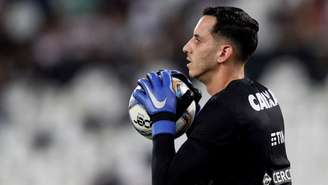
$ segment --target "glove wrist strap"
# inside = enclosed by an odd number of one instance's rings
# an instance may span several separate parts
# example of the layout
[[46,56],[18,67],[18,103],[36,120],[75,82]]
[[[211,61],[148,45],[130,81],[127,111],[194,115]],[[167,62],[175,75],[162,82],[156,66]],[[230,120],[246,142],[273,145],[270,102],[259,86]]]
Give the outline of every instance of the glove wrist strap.
[[151,120],[153,124],[154,123],[161,120],[166,120],[175,122],[176,120],[176,115],[174,113],[168,112],[160,112],[158,113],[157,113],[151,116]]
[[175,135],[176,131],[176,126],[175,122],[167,120],[160,120],[156,122],[153,122],[152,127],[152,136],[154,137],[155,135],[162,134],[170,134]]

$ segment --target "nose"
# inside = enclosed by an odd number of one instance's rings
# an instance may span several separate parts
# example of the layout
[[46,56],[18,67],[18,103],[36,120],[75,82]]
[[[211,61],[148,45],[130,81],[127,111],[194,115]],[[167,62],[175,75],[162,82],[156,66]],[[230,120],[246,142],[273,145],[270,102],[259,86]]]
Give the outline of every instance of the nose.
[[183,51],[186,55],[187,54],[189,53],[190,55],[191,50],[190,52],[189,42],[191,41],[188,41],[183,47]]

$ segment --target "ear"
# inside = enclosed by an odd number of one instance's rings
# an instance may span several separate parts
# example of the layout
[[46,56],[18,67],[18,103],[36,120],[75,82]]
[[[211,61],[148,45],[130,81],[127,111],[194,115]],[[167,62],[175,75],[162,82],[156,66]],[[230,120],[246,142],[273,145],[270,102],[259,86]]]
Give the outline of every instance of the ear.
[[232,57],[233,49],[231,45],[227,44],[225,44],[221,45],[218,49],[217,58],[217,62],[219,63],[223,63],[227,61],[228,61],[228,59]]

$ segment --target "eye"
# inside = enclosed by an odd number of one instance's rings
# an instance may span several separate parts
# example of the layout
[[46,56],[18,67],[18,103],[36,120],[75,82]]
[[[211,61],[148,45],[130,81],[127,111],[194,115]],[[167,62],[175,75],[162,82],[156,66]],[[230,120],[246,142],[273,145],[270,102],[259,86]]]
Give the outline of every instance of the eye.
[[201,42],[200,41],[199,37],[194,37],[195,42],[197,43]]

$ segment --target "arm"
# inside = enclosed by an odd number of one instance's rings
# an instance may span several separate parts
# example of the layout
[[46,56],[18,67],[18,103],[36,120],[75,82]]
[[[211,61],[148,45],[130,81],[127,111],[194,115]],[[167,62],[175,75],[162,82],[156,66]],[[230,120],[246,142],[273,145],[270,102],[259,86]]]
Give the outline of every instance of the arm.
[[153,138],[153,149],[152,172],[152,179],[153,185],[170,185],[193,184],[198,183],[200,179],[204,180],[208,180],[210,175],[211,163],[211,158],[210,153],[211,147],[210,145],[195,139],[190,138],[185,142],[177,153],[175,153],[174,144],[174,137],[168,134],[160,134]]
[[142,88],[135,91],[134,96],[146,109],[152,121],[153,149],[153,185],[170,184],[182,184],[179,182],[189,182],[197,177],[197,173],[206,172],[200,166],[207,164],[205,160],[210,160],[207,156],[207,151],[198,150],[202,145],[195,141],[190,139],[184,144],[177,154],[175,154],[174,141],[176,128],[175,127],[175,122],[177,115],[177,99],[175,93],[172,88],[172,81],[171,72],[164,70],[159,73],[161,74],[150,73],[147,75],[147,79],[142,79],[137,82]]

